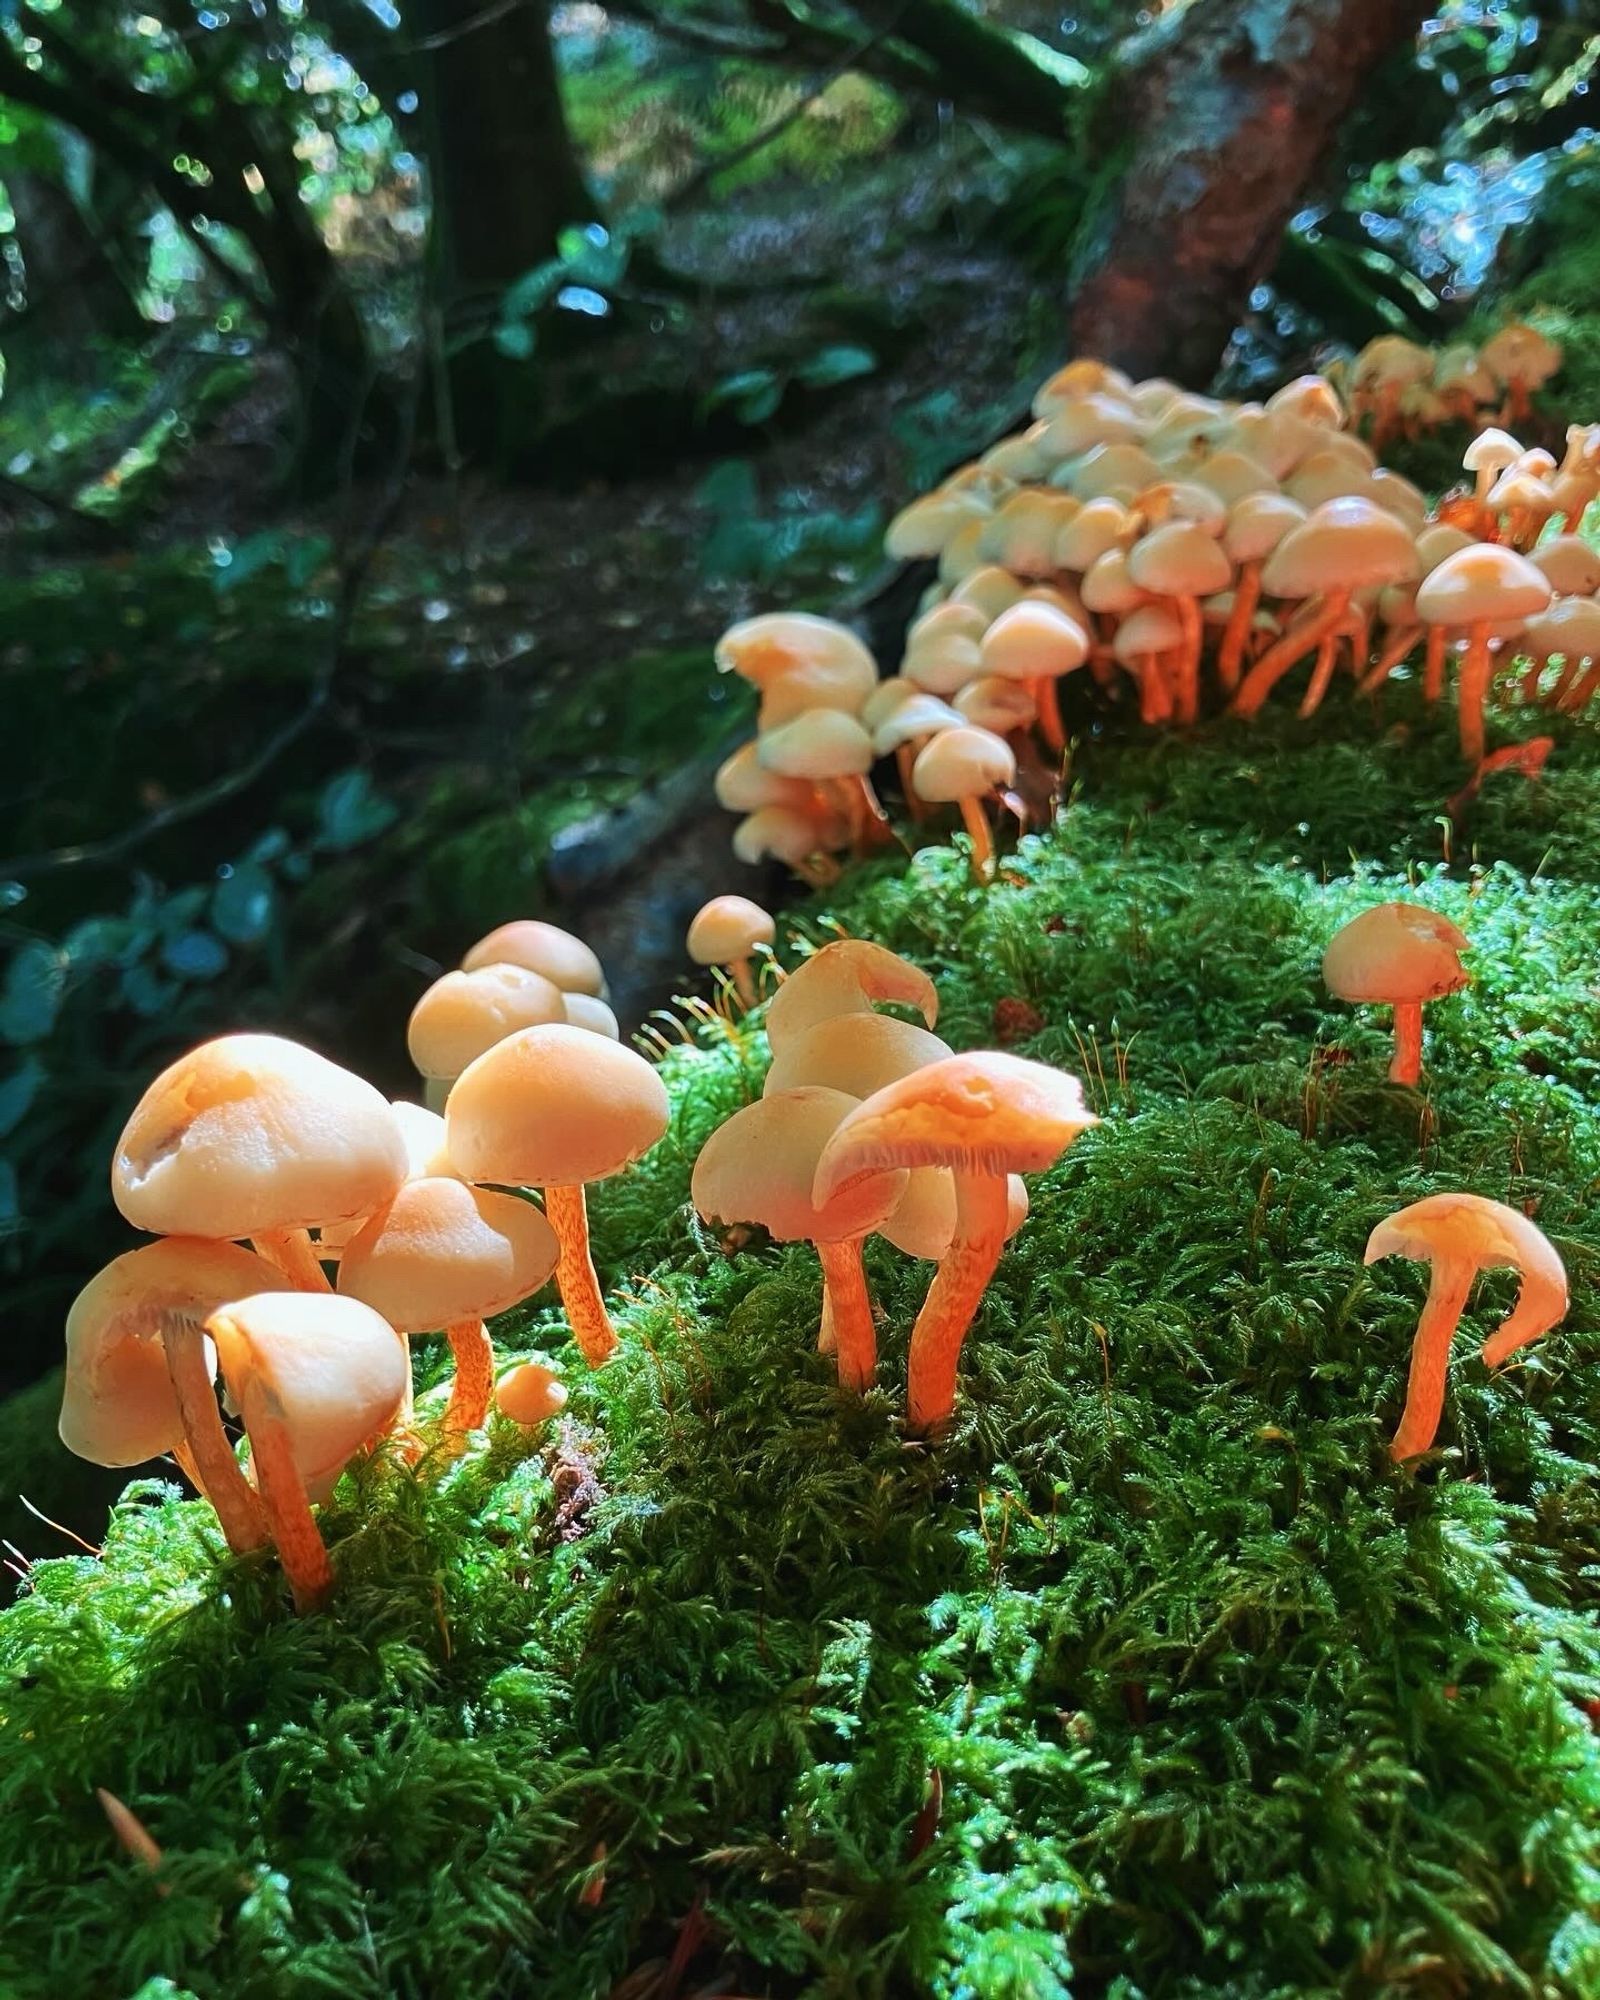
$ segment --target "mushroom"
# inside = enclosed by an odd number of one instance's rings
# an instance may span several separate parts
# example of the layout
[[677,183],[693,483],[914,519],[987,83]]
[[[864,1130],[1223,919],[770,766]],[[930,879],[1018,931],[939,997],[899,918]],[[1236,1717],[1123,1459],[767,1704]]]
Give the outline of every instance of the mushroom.
[[1469,977],[1458,956],[1471,942],[1448,918],[1418,905],[1390,902],[1371,907],[1344,925],[1327,944],[1322,966],[1324,982],[1333,994],[1348,1001],[1392,1006],[1394,1013],[1395,1053],[1387,1075],[1394,1082],[1415,1087],[1421,1076],[1422,1006],[1468,985]]
[[585,1184],[614,1176],[651,1148],[666,1130],[671,1116],[668,1095],[654,1068],[633,1050],[567,1025],[531,1027],[496,1044],[466,1068],[450,1093],[445,1113],[450,1158],[468,1181],[537,1187],[544,1193],[546,1215],[559,1240],[558,1287],[576,1341],[590,1367],[602,1366],[618,1346],[589,1253]]
[[1112,642],[1113,657],[1134,677],[1140,694],[1140,721],[1154,725],[1172,720],[1173,700],[1164,665],[1183,643],[1183,626],[1172,604],[1154,602],[1138,606],[1120,622]]
[[[939,697],[951,696],[982,672],[981,639],[995,613],[978,604],[952,601],[935,606],[917,619],[909,629],[901,671],[905,679],[924,692]],[[863,709],[863,721],[869,727],[876,727],[877,718]]]
[[1372,1231],[1363,1260],[1367,1266],[1392,1254],[1431,1264],[1430,1285],[1413,1344],[1406,1401],[1400,1425],[1390,1446],[1390,1457],[1399,1463],[1427,1451],[1434,1442],[1442,1411],[1451,1342],[1477,1273],[1510,1265],[1523,1279],[1513,1311],[1482,1344],[1484,1366],[1497,1368],[1511,1353],[1544,1335],[1564,1317],[1569,1303],[1568,1281],[1561,1259],[1544,1234],[1525,1215],[1499,1202],[1469,1193],[1442,1193],[1422,1199],[1390,1216]]
[[115,1205],[133,1227],[156,1234],[251,1240],[255,1248],[302,1289],[331,1289],[310,1247],[307,1229],[366,1216],[385,1203],[405,1179],[408,1162],[403,1134],[387,1101],[367,1082],[294,1042],[270,1035],[238,1034],[204,1043],[164,1070],[142,1095],[116,1144],[111,1177]]
[[250,1440],[252,1475],[269,1531],[300,1612],[323,1604],[335,1579],[311,1509],[312,1500],[326,1498],[347,1462],[388,1430],[403,1400],[409,1379],[405,1341],[379,1314],[355,1300],[322,1294],[279,1292],[252,1295],[216,1308],[203,1324],[216,1349],[221,1375]]
[[870,734],[854,716],[835,709],[810,709],[761,736],[757,755],[764,766],[785,776],[832,783],[849,818],[852,837],[858,848],[886,829],[886,816],[867,775],[875,758]]
[[[1214,533],[1192,520],[1173,520],[1152,530],[1130,549],[1127,560],[1128,576],[1141,590],[1170,603],[1178,617],[1182,637],[1172,657],[1171,686],[1175,719],[1182,724],[1194,724],[1199,714],[1199,666],[1202,632],[1198,599],[1228,587],[1233,579],[1232,564]],[[1223,527],[1218,508],[1217,532]]]
[[1232,506],[1222,537],[1223,551],[1239,567],[1233,602],[1219,648],[1216,665],[1219,686],[1229,695],[1237,689],[1246,644],[1260,599],[1262,565],[1288,533],[1307,518],[1305,509],[1286,495],[1275,491],[1246,494]]
[[556,1373],[539,1363],[525,1362],[512,1368],[495,1384],[494,1405],[500,1413],[526,1429],[534,1428],[560,1413],[568,1401],[568,1391]]
[[1482,762],[1485,744],[1484,710],[1492,673],[1491,635],[1511,622],[1514,629],[1549,606],[1553,595],[1548,578],[1525,557],[1503,546],[1483,542],[1448,557],[1425,577],[1417,592],[1416,611],[1427,624],[1467,630],[1468,641],[1459,674],[1458,713],[1461,749],[1470,766]]
[[975,879],[981,884],[993,879],[994,844],[980,800],[998,787],[1011,785],[1016,775],[1016,759],[1006,741],[984,730],[967,726],[944,731],[930,740],[913,766],[913,788],[928,803],[957,803],[972,842],[971,867]]
[[737,748],[720,766],[714,779],[714,795],[722,808],[742,814],[753,814],[769,807],[785,807],[805,812],[814,803],[815,787],[803,780],[784,777],[763,767],[759,761],[759,740],[753,739]]
[[1590,597],[1600,585],[1600,553],[1576,534],[1562,533],[1542,543],[1530,553],[1530,561],[1544,573],[1558,597],[1578,596]]
[[455,1359],[455,1374],[442,1428],[457,1435],[480,1427],[486,1417],[493,1386],[494,1347],[484,1323],[539,1290],[556,1268],[561,1248],[547,1219],[529,1200],[468,1186],[456,1179],[422,1178],[412,1181],[349,1242],[340,1265],[338,1291],[377,1310],[402,1336],[443,1330]]
[[854,678],[862,696],[870,692],[878,674],[871,654],[855,635],[837,622],[803,612],[764,613],[736,624],[724,633],[716,646],[715,661],[719,672],[734,672],[764,692],[776,682],[799,669],[818,667]]
[[424,992],[413,1009],[407,1028],[407,1050],[419,1074],[430,1081],[449,1085],[479,1055],[496,1042],[523,1028],[566,1020],[562,990],[545,976],[510,962],[494,962],[473,970],[448,972]]
[[[395,1100],[390,1104],[405,1141],[407,1160],[406,1182],[433,1176],[456,1176],[447,1155],[444,1119],[436,1112],[403,1100]],[[345,1246],[371,1217],[360,1217],[319,1227],[316,1254],[319,1260],[332,1261],[342,1256]]]
[[827,1017],[797,1035],[784,1038],[773,1059],[762,1094],[771,1095],[807,1084],[824,1086],[861,1099],[871,1095],[888,1083],[952,1053],[947,1043],[927,1030],[889,1015],[848,1013]]
[[615,1041],[620,1039],[620,1023],[608,1002],[593,995],[564,992],[562,998],[564,1014],[567,1024]]
[[735,829],[731,844],[735,858],[752,867],[770,856],[784,862],[813,887],[823,887],[837,879],[841,869],[831,858],[831,851],[848,843],[850,835],[846,821],[829,808],[802,810],[791,806],[771,805],[748,814]]
[[[937,1262],[948,1252],[954,1236],[957,1218],[957,1201],[953,1172],[947,1167],[925,1166],[909,1170],[906,1192],[897,1208],[876,1233],[905,1254],[919,1260]],[[1009,1243],[1028,1218],[1030,1206],[1026,1185],[1019,1174],[1007,1176],[1007,1217],[1005,1240]]]
[[776,934],[774,917],[751,899],[735,894],[723,894],[704,903],[689,925],[686,942],[689,955],[699,965],[722,967],[730,971],[739,1000],[748,1009],[756,1004],[757,996],[750,959],[759,946],[772,947]]
[[691,1184],[692,1205],[706,1221],[756,1223],[779,1242],[811,1241],[824,1270],[824,1321],[832,1327],[840,1386],[860,1392],[871,1386],[876,1363],[876,1337],[862,1260],[863,1239],[891,1215],[904,1194],[907,1176],[902,1169],[866,1167],[838,1180],[823,1196],[813,1196],[813,1183],[825,1145],[860,1101],[840,1091],[809,1085],[766,1096],[734,1114],[712,1134],[695,1162]]
[[1562,348],[1525,323],[1511,323],[1485,342],[1478,355],[1482,364],[1507,392],[1504,420],[1508,422],[1524,422],[1532,413],[1532,394],[1562,367]]
[[1047,603],[1024,599],[1000,615],[983,635],[980,651],[983,674],[1024,682],[1033,696],[1046,746],[1058,756],[1066,748],[1057,692],[1057,680],[1085,663],[1089,653],[1089,635],[1075,618]]
[[910,780],[916,757],[929,739],[945,728],[962,726],[964,716],[948,703],[907,683],[914,692],[897,702],[875,722],[870,723],[874,753],[879,756],[894,756],[908,807],[917,820],[923,817],[921,806]]
[[1008,1175],[1045,1171],[1086,1130],[1099,1122],[1084,1104],[1079,1080],[1066,1073],[1001,1052],[961,1054],[919,1069],[867,1099],[843,1118],[818,1159],[812,1199],[821,1207],[870,1170],[943,1166],[953,1171],[957,1209],[955,1230],[913,1328],[908,1364],[907,1417],[910,1430],[923,1434],[945,1425],[953,1410],[960,1348],[1004,1246],[1008,1219]]
[[97,1274],[76,1297],[66,1319],[66,1373],[58,1430],[71,1452],[95,1464],[124,1468],[171,1451],[202,1495],[211,1502],[230,1548],[240,1553],[265,1543],[266,1522],[223,1430],[212,1386],[216,1362],[198,1329],[208,1314],[225,1301],[283,1282],[275,1265],[229,1242],[173,1236],[119,1256]]
[[521,919],[500,925],[478,941],[463,957],[461,969],[468,973],[497,964],[516,965],[542,976],[564,992],[604,997],[607,989],[603,969],[597,956],[582,940],[559,927],[539,920]]
[[775,1056],[821,1021],[844,1015],[859,1017],[872,1014],[874,1003],[900,1004],[917,1010],[930,1030],[938,1018],[938,997],[932,981],[923,970],[872,940],[843,938],[821,947],[789,974],[769,1004],[766,1019],[767,1040]]

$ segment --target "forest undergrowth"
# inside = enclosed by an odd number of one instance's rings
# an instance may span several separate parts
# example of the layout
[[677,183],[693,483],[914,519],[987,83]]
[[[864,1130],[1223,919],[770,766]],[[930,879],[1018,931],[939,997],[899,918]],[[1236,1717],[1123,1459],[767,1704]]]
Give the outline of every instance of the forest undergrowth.
[[[1453,722],[1396,686],[1383,717],[1358,704],[1154,742],[1086,739],[1058,827],[1023,840],[988,890],[972,885],[959,840],[857,870],[790,928],[872,935],[929,969],[955,1046],[1007,1045],[1077,1071],[1104,1122],[1040,1181],[965,1351],[957,1426],[932,1448],[903,1434],[905,1340],[929,1272],[874,1241],[867,1262],[882,1321],[878,1388],[846,1396],[815,1349],[821,1282],[812,1252],[708,1233],[687,1205],[690,1164],[709,1130],[762,1085],[760,1014],[733,1025],[687,1010],[663,1066],[675,1107],[669,1136],[639,1168],[593,1193],[596,1245],[624,1341],[615,1365],[587,1375],[550,1309],[501,1321],[499,1345],[556,1358],[573,1393],[563,1421],[531,1439],[503,1420],[462,1460],[410,1469],[382,1457],[347,1476],[323,1517],[341,1588],[327,1614],[295,1619],[271,1560],[227,1556],[208,1509],[158,1482],[128,1489],[100,1553],[39,1562],[0,1626],[0,1993],[90,2000],[412,1996],[939,1995],[945,2000],[1372,2000],[1600,1992],[1600,1307],[1600,855],[1600,739],[1566,723],[1542,782],[1496,776],[1468,821],[1452,824]],[[1475,1352],[1516,1280],[1485,1277],[1463,1326],[1436,1450],[1398,1469],[1387,1458],[1426,1274],[1403,1260],[1362,1268],[1371,1227],[1427,1192],[1463,1188],[1524,1208],[1559,1248],[1574,1283],[1566,1322],[1492,1379]],[[1359,908],[1400,894],[1446,912],[1471,938],[1471,988],[1430,1007],[1421,1089],[1388,1084],[1386,1021],[1331,999],[1318,974],[1327,936]],[[116,1846],[94,1788],[123,1800],[161,1850],[154,1869]]]

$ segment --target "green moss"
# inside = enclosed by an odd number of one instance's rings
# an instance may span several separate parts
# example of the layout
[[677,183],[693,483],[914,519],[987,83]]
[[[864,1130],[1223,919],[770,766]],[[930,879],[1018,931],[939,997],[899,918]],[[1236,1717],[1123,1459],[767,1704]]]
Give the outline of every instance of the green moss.
[[[0,1992],[209,1996],[602,1994],[708,1927],[684,1979],[744,1993],[1194,2000],[1514,1993],[1583,2000],[1600,1990],[1599,1307],[1600,1017],[1595,738],[1564,727],[1547,782],[1498,778],[1446,857],[1441,802],[1457,780],[1448,729],[1397,692],[1386,728],[1358,709],[1157,743],[1089,743],[1060,827],[1023,843],[993,890],[972,887],[959,842],[858,872],[804,928],[870,931],[934,971],[951,1040],[989,1042],[999,1001],[1027,1000],[1041,1023],[1021,1050],[1078,1068],[1107,1121],[1043,1178],[966,1351],[958,1426],[936,1450],[901,1434],[905,1342],[928,1272],[874,1243],[868,1265],[883,1317],[880,1388],[846,1398],[815,1349],[820,1277],[806,1249],[726,1248],[687,1209],[688,1170],[707,1131],[761,1086],[760,1026],[694,1025],[664,1060],[675,1122],[655,1155],[594,1195],[596,1247],[617,1301],[625,1352],[602,1376],[571,1371],[570,1422],[532,1443],[505,1428],[443,1476],[379,1461],[346,1480],[324,1520],[342,1583],[331,1614],[296,1621],[270,1561],[225,1557],[205,1509],[149,1484],[123,1498],[102,1558],[46,1562],[0,1625]],[[1475,1352],[1514,1280],[1485,1279],[1457,1353],[1437,1454],[1412,1471],[1387,1461],[1424,1275],[1410,1263],[1361,1264],[1373,1223],[1428,1190],[1465,1186],[1530,1209],[1564,1253],[1575,1287],[1564,1327],[1492,1378]],[[1451,913],[1474,937],[1472,988],[1429,1009],[1423,1088],[1390,1086],[1383,1021],[1330,1000],[1317,977],[1322,943],[1353,909],[1403,892]],[[166,1850],[160,1886],[112,1844],[93,1787],[124,1798]],[[566,1352],[560,1317],[542,1306],[502,1324],[502,1345]]]

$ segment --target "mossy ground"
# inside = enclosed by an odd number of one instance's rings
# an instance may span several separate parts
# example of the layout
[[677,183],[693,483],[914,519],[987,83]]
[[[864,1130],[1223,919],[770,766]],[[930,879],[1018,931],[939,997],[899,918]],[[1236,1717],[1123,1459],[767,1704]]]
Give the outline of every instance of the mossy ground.
[[[649,1164],[595,1198],[598,1246],[620,1302],[624,1355],[598,1378],[573,1371],[569,1422],[531,1442],[507,1426],[449,1470],[371,1464],[347,1479],[324,1519],[343,1587],[328,1615],[295,1620],[269,1561],[227,1559],[204,1508],[145,1484],[117,1508],[103,1556],[37,1564],[29,1593],[0,1619],[0,1993],[32,1996],[451,1996],[740,1994],[1232,2000],[1600,1994],[1600,1306],[1600,981],[1600,743],[1566,726],[1544,783],[1501,777],[1449,842],[1440,803],[1457,782],[1449,724],[1397,692],[1385,727],[1364,708],[1156,744],[1088,742],[1060,828],[1024,842],[994,889],[973,888],[958,845],[863,871],[803,927],[872,933],[930,967],[956,1044],[990,1042],[999,1001],[1026,1001],[1039,1025],[1017,1048],[1080,1072],[1107,1121],[1042,1180],[965,1353],[960,1421],[936,1450],[907,1441],[900,1426],[906,1332],[929,1272],[875,1244],[868,1261],[883,1316],[880,1388],[862,1401],[840,1395],[814,1348],[820,1282],[810,1253],[715,1240],[686,1207],[689,1163],[708,1129],[760,1085],[761,1034],[704,1028],[665,1060],[676,1120]],[[1462,1332],[1437,1452],[1413,1469],[1387,1461],[1425,1273],[1405,1262],[1362,1268],[1367,1232],[1396,1205],[1457,1186],[1526,1206],[1569,1262],[1574,1305],[1562,1329],[1490,1379],[1475,1351],[1515,1280],[1486,1278]],[[1447,910],[1474,938],[1472,988],[1430,1009],[1423,1088],[1388,1085],[1383,1022],[1330,1000],[1317,977],[1322,942],[1356,907],[1400,892]],[[97,1784],[128,1802],[166,1852],[158,1878],[119,1854],[93,1796]],[[560,1321],[543,1310],[502,1327],[503,1345],[563,1348]]]

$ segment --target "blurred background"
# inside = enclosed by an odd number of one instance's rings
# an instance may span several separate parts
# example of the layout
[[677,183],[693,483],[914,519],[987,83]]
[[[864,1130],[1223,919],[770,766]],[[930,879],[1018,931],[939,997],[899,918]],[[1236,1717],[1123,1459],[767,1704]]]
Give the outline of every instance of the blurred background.
[[[707,893],[742,883],[707,778],[744,723],[746,690],[711,673],[710,646],[732,617],[787,604],[864,617],[889,655],[908,599],[881,567],[881,530],[893,509],[1021,418],[1036,380],[1076,348],[1246,395],[1390,331],[1437,343],[1521,313],[1562,341],[1562,406],[1600,417],[1600,148],[1590,124],[1600,5],[1207,0],[1140,10],[1105,0],[570,0],[160,0],[0,3],[0,657],[5,811],[0,846],[0,1393],[0,1535],[16,1536],[22,1485],[46,1509],[77,1505],[33,1447],[53,1433],[62,1314],[90,1271],[129,1242],[106,1187],[110,1145],[144,1081],[182,1046],[228,1027],[283,1028],[405,1094],[404,1018],[424,984],[494,922],[545,913],[586,933],[606,958],[626,1026],[678,990],[683,918]],[[1160,202],[1203,213],[1218,197],[1226,228],[1193,234],[1195,264],[1161,280]]]

